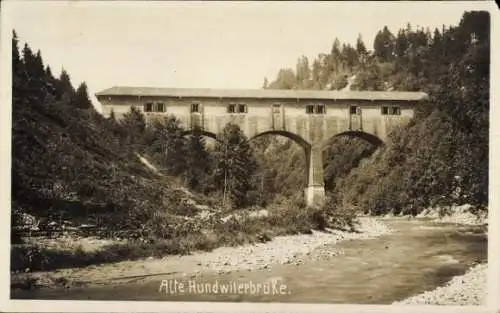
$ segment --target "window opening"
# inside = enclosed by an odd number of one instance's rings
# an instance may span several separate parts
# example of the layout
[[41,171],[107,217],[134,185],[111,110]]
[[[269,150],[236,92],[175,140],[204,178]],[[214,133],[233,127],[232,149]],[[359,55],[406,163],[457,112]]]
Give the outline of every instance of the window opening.
[[325,112],[325,106],[323,105],[317,105],[316,108],[316,113],[319,114],[324,114]]
[[279,104],[274,104],[273,107],[273,113],[281,113],[281,105]]
[[199,103],[192,103],[191,106],[191,113],[199,113],[200,106]]
[[164,103],[156,103],[156,111],[159,112],[165,112],[165,107]]

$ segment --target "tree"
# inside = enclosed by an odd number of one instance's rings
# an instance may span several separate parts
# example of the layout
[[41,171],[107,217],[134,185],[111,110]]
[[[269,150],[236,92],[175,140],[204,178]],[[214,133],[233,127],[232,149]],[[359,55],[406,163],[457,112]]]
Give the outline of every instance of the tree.
[[281,69],[278,73],[276,80],[269,85],[270,90],[271,89],[295,89],[296,87],[296,77],[294,71],[291,69]]
[[345,45],[343,45],[342,52],[341,50],[342,63],[344,65],[350,70],[352,71],[353,67],[357,65],[358,59],[359,57],[356,49],[349,44]]
[[27,75],[24,63],[20,56],[19,52],[18,39],[16,32],[13,29],[12,40],[12,83],[13,111],[22,103],[26,101],[26,89]]
[[207,183],[207,179],[210,171],[210,154],[206,151],[205,140],[200,127],[196,126],[193,130],[191,136],[188,137],[186,150],[186,169],[185,176],[188,187],[194,190],[200,190],[201,184]]
[[129,112],[125,113],[121,122],[125,142],[124,143],[140,149],[143,145],[142,139],[144,135],[146,128],[146,122],[144,116],[138,107],[132,106]]
[[356,75],[356,79],[351,87],[352,90],[358,90],[379,91],[383,91],[385,87],[380,70],[376,64],[372,64],[367,66],[365,70]]
[[89,98],[87,87],[85,82],[82,82],[77,89],[72,100],[72,105],[73,105],[78,108],[83,109],[89,109],[93,107],[92,103]]
[[67,73],[65,69],[62,69],[59,79],[59,81],[56,87],[57,97],[58,100],[64,99],[65,101],[69,103],[71,98],[72,99],[73,99],[75,92],[75,91],[72,85],[69,74]]
[[22,61],[20,57],[19,50],[17,33],[13,29],[12,36],[12,63],[13,73],[19,73],[20,67],[22,63]]
[[321,90],[323,85],[322,84],[321,78],[322,72],[322,67],[321,62],[319,58],[318,58],[314,60],[312,67],[312,74],[311,72],[312,78],[312,89],[317,90]]
[[149,147],[148,150],[155,154],[163,168],[165,168],[170,175],[180,176],[185,174],[187,166],[186,155],[187,157],[187,140],[184,135],[185,131],[181,124],[180,120],[173,116],[166,116],[168,117],[152,120],[148,132],[150,141],[146,142],[146,146]]
[[57,86],[58,82],[56,78],[53,75],[50,66],[47,66],[45,70],[45,76],[47,90],[50,94],[53,99],[56,99],[57,95]]
[[34,54],[28,44],[26,43],[23,49],[23,58],[28,79],[26,84],[27,98],[30,102],[38,105],[44,102],[47,95],[48,95],[47,91],[45,87],[45,74],[44,67],[40,51]]
[[366,58],[368,54],[368,52],[362,38],[361,34],[359,34],[357,39],[356,46],[356,50],[359,57],[359,62],[363,64],[366,62]]
[[331,49],[330,56],[330,63],[331,67],[328,69],[331,71],[333,71],[339,63],[341,55],[341,44],[338,38],[335,38],[334,42]]
[[116,122],[117,120],[115,112],[113,109],[111,109],[109,117],[109,119]]
[[306,56],[302,56],[298,59],[296,67],[296,85],[300,88],[306,89],[309,88],[311,81],[311,70],[309,66],[308,58]]
[[393,34],[389,30],[387,26],[384,26],[383,30],[378,32],[374,40],[374,55],[379,58],[383,62],[387,62],[393,60],[395,42],[395,38]]
[[402,58],[406,55],[409,44],[406,36],[405,31],[400,29],[398,32],[395,43],[395,54],[398,58]]
[[269,83],[267,77],[265,77],[264,80],[262,88],[265,89],[267,89],[269,87]]
[[252,185],[252,176],[258,167],[252,150],[246,137],[237,124],[228,123],[218,136],[218,140],[215,149],[215,161],[216,159],[214,178],[215,184],[219,189],[224,191],[224,200],[226,205],[228,198],[237,209],[248,205],[248,191],[255,189]]
[[443,46],[442,38],[441,34],[437,28],[434,31],[433,39],[430,48],[430,55],[431,59],[437,59],[441,58],[442,54]]

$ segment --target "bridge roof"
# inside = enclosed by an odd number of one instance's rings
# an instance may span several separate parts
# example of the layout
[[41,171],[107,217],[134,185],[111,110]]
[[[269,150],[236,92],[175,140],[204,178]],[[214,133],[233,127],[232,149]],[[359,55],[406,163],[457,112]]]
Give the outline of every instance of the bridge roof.
[[267,89],[239,89],[179,88],[136,87],[116,86],[96,93],[96,96],[141,96],[164,97],[206,98],[240,98],[275,99],[319,99],[324,100],[328,99],[343,100],[375,100],[406,101],[419,101],[426,100],[428,96],[423,92],[368,91],[328,91],[306,90],[289,90]]

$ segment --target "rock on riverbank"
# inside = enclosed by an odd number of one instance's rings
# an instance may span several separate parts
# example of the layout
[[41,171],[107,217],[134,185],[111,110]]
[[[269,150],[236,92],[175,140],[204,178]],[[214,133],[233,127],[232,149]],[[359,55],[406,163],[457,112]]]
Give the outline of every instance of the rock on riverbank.
[[464,275],[455,277],[444,286],[435,289],[406,299],[393,304],[425,304],[448,305],[484,305],[486,300],[487,292],[487,264],[479,264],[472,268]]

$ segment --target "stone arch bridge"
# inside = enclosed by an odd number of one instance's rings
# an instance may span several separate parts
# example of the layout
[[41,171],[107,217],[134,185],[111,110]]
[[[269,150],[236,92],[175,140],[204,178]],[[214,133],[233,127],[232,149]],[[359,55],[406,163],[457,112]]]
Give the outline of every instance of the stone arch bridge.
[[304,148],[307,166],[307,186],[305,192],[306,203],[311,206],[322,205],[325,200],[323,176],[322,147],[331,137],[343,135],[360,137],[375,144],[379,145],[386,141],[389,132],[397,126],[408,122],[414,115],[415,106],[427,100],[427,94],[420,92],[331,91],[293,90],[232,90],[157,88],[148,87],[113,87],[95,94],[102,106],[104,115],[109,116],[112,110],[118,119],[134,106],[145,114],[147,122],[156,117],[169,114],[177,117],[188,131],[199,125],[206,135],[213,138],[230,122],[237,124],[249,139],[268,134],[285,136],[295,141]]

